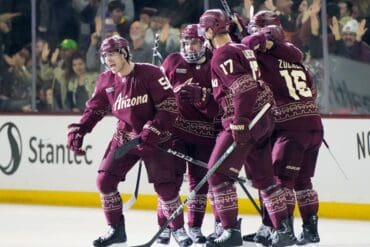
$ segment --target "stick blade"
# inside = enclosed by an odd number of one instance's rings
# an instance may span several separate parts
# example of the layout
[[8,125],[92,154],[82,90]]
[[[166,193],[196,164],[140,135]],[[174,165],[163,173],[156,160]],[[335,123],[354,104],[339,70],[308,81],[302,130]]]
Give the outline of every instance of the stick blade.
[[139,187],[140,183],[141,172],[143,161],[141,160],[140,159],[139,164],[138,173],[137,178],[135,190],[133,195],[127,202],[123,204],[123,210],[124,212],[130,209],[137,200],[138,196]]

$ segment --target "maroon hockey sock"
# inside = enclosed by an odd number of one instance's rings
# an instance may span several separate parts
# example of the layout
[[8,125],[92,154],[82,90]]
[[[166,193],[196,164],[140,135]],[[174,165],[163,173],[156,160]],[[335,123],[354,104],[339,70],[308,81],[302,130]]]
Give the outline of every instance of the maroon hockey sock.
[[122,222],[122,200],[120,195],[118,191],[107,194],[101,194],[101,197],[102,205],[107,223],[110,225],[116,225]]
[[261,203],[262,220],[263,225],[273,227],[273,225],[271,221],[270,217],[266,208],[262,202],[263,202],[263,200],[261,196],[261,193],[259,193],[259,199]]
[[159,198],[158,200],[157,207],[157,221],[159,226],[165,225],[163,224],[165,223],[167,219],[163,212],[162,207],[162,202]]
[[193,199],[189,201],[188,205],[188,223],[189,227],[201,227],[202,225],[203,220],[205,212],[206,206],[207,195],[203,194],[199,194],[201,195],[196,195]]
[[300,212],[303,222],[304,223],[308,223],[308,221],[309,217],[313,215],[317,215],[318,211],[319,204],[318,199],[318,195],[316,191],[312,189],[306,189],[308,190],[304,190],[296,191],[296,195]]
[[268,211],[271,221],[275,229],[279,229],[280,225],[280,222],[288,216],[287,207],[286,205],[284,193],[280,186],[274,185],[272,187],[271,185],[268,189],[260,191],[262,199],[267,211]]
[[285,196],[286,202],[288,213],[289,216],[292,216],[294,211],[296,200],[295,195],[293,189],[285,188],[283,188],[283,191]]
[[220,222],[221,221],[218,213],[217,210],[215,203],[214,193],[213,192],[210,187],[208,194],[208,198],[209,198],[212,209],[215,219],[216,222]]
[[[163,214],[166,218],[167,219],[171,216],[180,205],[181,204],[179,196],[177,196],[177,197],[171,200],[164,201],[164,200],[160,199],[158,199],[162,201],[160,203],[161,207],[161,210]],[[178,229],[184,226],[184,217],[182,212],[181,214],[174,219],[170,224],[170,227],[174,230]]]
[[213,188],[215,206],[221,220],[222,225],[224,229],[234,228],[237,226],[238,204],[238,200],[235,186],[232,184],[228,184],[228,185],[216,188]]

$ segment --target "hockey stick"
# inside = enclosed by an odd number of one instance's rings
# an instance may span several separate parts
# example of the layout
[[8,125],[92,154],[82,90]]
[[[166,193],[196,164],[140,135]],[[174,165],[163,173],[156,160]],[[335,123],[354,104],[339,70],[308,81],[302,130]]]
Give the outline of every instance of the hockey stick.
[[254,15],[254,6],[252,5],[250,6],[249,15],[249,19],[253,19],[252,18]]
[[141,158],[139,161],[139,165],[137,177],[135,189],[133,196],[125,203],[124,203],[123,207],[123,211],[126,211],[132,207],[132,206],[136,201],[138,197],[139,185],[140,184],[141,172],[143,161]]
[[160,37],[158,33],[156,33],[155,36],[154,47],[152,48],[153,52],[152,63],[153,65],[157,65],[157,57],[158,59],[159,65],[161,65],[163,61],[163,57],[162,56],[158,50],[159,44],[159,37]]
[[349,180],[347,176],[342,168],[342,167],[335,157],[333,153],[332,153],[326,140],[324,139],[323,138],[323,142],[332,158],[343,175],[347,181]]
[[[134,246],[132,247],[149,247],[155,242],[158,237],[167,227],[174,219],[180,215],[189,200],[192,200],[196,194],[207,181],[216,171],[221,165],[229,156],[233,152],[236,147],[236,143],[234,141],[215,163],[213,167],[211,167],[203,178],[196,186],[187,197],[181,204],[171,215],[167,220],[161,227],[157,233],[146,243],[142,245]],[[249,129],[252,129],[257,122],[261,119],[271,106],[268,102],[253,119],[248,126]]]
[[[157,149],[175,156],[179,158],[189,162],[200,167],[207,169],[207,163],[204,162],[193,158],[192,157],[177,151],[170,148],[165,149],[161,147],[157,146],[156,147]],[[235,178],[228,175],[219,171],[215,172],[218,173],[222,174],[239,183],[243,190],[245,192],[249,199],[252,203],[259,214],[261,214],[261,210],[247,189],[244,184],[247,180],[245,178],[239,177]]]
[[123,156],[129,151],[133,148],[140,144],[140,137],[135,137],[137,138],[132,139],[122,146],[118,147],[114,154],[114,158],[117,159],[121,158]]
[[237,35],[240,40],[244,39],[243,38],[243,34],[242,36],[243,29],[242,25],[239,21],[237,17],[232,13],[228,3],[227,0],[220,0],[221,3],[229,19],[233,21],[237,26],[238,31],[236,35]]
[[239,181],[237,181],[242,188],[243,190],[246,194],[249,199],[252,203],[255,208],[259,214],[260,215],[262,216],[262,212],[260,207],[259,207],[254,199],[249,192],[245,186],[243,182]]

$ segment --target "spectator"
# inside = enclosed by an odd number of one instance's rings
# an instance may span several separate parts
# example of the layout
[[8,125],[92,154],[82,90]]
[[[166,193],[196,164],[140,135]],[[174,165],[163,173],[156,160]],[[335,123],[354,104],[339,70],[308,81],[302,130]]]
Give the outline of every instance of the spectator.
[[299,29],[309,18],[310,9],[309,8],[312,2],[311,0],[302,0],[300,4],[299,3],[298,12],[299,12],[296,18],[296,29]]
[[365,18],[370,18],[370,4],[369,0],[356,0],[352,8],[352,18],[356,19]]
[[152,18],[157,12],[158,10],[156,8],[144,7],[145,8],[141,9],[139,16],[139,20],[141,24],[145,27],[145,29],[149,28]]
[[20,13],[5,13],[0,15],[0,69],[4,66],[4,62],[2,58],[5,52],[6,48],[6,44],[9,43],[9,38],[8,34],[10,31],[10,21],[14,18],[20,15]]
[[295,21],[292,16],[292,9],[293,1],[291,0],[275,0],[275,4],[276,8],[274,11],[278,15],[286,35],[288,41],[290,41],[291,36],[292,36],[296,29],[295,28]]
[[[320,0],[314,0],[309,4],[311,0],[302,0],[298,8],[299,13],[296,19],[296,29],[295,33],[291,36],[291,42],[303,51],[306,56],[307,61],[311,57],[310,44],[313,35],[312,34],[313,32],[317,32],[317,37],[319,37],[319,29],[312,30],[311,24],[312,18],[318,21],[318,15],[321,7],[320,4]],[[321,50],[320,53],[321,55]]]
[[44,47],[47,43],[47,41],[41,38],[38,38],[36,41],[36,58],[37,68],[40,69],[42,62],[42,52]]
[[130,50],[132,54],[132,61],[135,62],[144,62],[151,63],[152,57],[152,47],[148,44],[145,41],[145,29],[143,25],[140,21],[136,21],[131,24],[130,29],[130,40],[131,38]]
[[157,14],[159,15],[154,16],[151,22],[150,27],[146,31],[145,40],[149,45],[154,43],[156,33],[160,34],[159,39],[159,51],[162,55],[163,59],[166,58],[169,53],[176,52],[180,47],[180,34],[178,29],[174,28],[170,25],[170,19],[169,14],[167,9],[163,9]]
[[70,61],[72,54],[77,51],[77,44],[75,40],[69,39],[64,39],[60,44],[58,48],[56,48],[50,56],[50,51],[49,44],[44,45],[41,58],[42,62],[40,72],[40,76],[43,81],[51,81],[53,85],[54,90],[54,94],[57,99],[58,108],[64,110],[68,110],[64,103],[66,96],[67,90],[66,92],[67,83],[64,76],[66,68],[71,61]]
[[366,22],[363,19],[359,24],[356,20],[352,19],[345,24],[342,29],[340,34],[340,27],[338,22],[334,21],[332,26],[330,27],[334,35],[335,39],[338,44],[337,47],[336,54],[358,61],[366,63],[370,63],[370,49],[369,45],[362,41],[362,37],[367,30],[365,27]]
[[91,34],[90,40],[90,44],[88,50],[86,54],[86,68],[91,71],[99,71],[100,67],[101,67],[100,58],[98,50],[102,39],[102,33],[104,29],[105,38],[106,37],[110,37],[116,34],[118,34],[115,25],[111,24],[104,23],[104,26],[101,22],[101,19],[96,19],[96,30],[95,32]]
[[[305,60],[308,62],[312,59],[321,59],[323,55],[322,52],[323,51],[322,44],[321,29],[320,24],[321,22],[319,16],[321,7],[320,0],[314,0],[307,10],[309,16],[308,20],[300,27],[292,37],[292,43],[304,51],[306,56]],[[337,20],[335,16],[339,16],[339,7],[335,4],[327,4],[328,21],[328,26],[330,26],[333,20]],[[329,50],[330,53],[335,53],[336,48],[337,44],[333,34],[329,32],[328,34]]]
[[27,61],[30,57],[30,53],[26,48],[22,48],[21,50],[14,54],[10,55],[4,55],[3,58],[5,62],[2,71],[0,68],[0,111],[11,112],[23,111],[24,112],[32,111],[31,104],[30,106],[31,92],[30,90],[31,86],[31,74],[28,68],[26,67]]
[[71,58],[71,62],[67,65],[64,76],[67,83],[67,92],[65,100],[67,101],[65,103],[68,108],[74,112],[78,112],[82,113],[85,108],[86,101],[91,97],[95,86],[95,80],[98,74],[93,72],[87,72],[86,67],[85,59],[82,55],[78,53],[74,53]]
[[45,82],[38,88],[37,93],[37,98],[36,107],[39,112],[56,112],[60,110],[61,109],[56,108],[56,104],[54,94],[54,90],[51,82]]
[[63,0],[65,1],[57,0],[52,0],[46,2],[50,2],[47,10],[46,8],[43,13],[48,12],[51,19],[47,21],[47,32],[44,33],[45,37],[42,38],[48,38],[49,44],[53,49],[58,46],[60,41],[69,38],[74,40],[78,40],[79,32],[78,33],[79,28],[76,12],[72,6],[72,0]]
[[257,12],[263,10],[268,10],[272,11],[276,10],[276,8],[274,4],[273,0],[255,0],[254,3],[255,8],[255,12]]
[[[124,15],[125,17],[128,22],[132,22],[134,18],[135,8],[133,1],[134,0],[118,0],[125,6]],[[105,0],[103,5],[103,3],[101,3],[99,6],[97,12],[96,17],[103,17],[107,15],[108,13],[107,7],[110,2],[114,1],[116,0]],[[98,1],[103,2],[100,0]]]
[[[1,58],[4,53],[13,53],[13,51],[11,51],[12,41],[12,36],[11,32],[12,28],[12,21],[17,17],[21,15],[21,13],[16,13],[8,12],[0,15],[0,45],[2,46],[0,52]],[[18,48],[18,46],[15,47]],[[1,62],[0,65],[1,67]]]
[[19,13],[5,13],[0,15],[0,24],[1,22],[0,29],[1,31],[6,33],[10,31],[10,29],[9,25],[11,20],[16,17],[22,15]]
[[353,12],[352,10],[353,6],[352,2],[345,0],[341,0],[338,2],[338,6],[340,11],[340,19],[347,17],[351,17]]
[[125,5],[119,0],[113,0],[115,1],[111,1],[108,5],[108,9],[109,15],[113,22],[116,26],[117,31],[119,35],[126,38],[129,32],[130,22],[125,15]]
[[76,11],[78,13],[79,29],[79,37],[78,41],[79,51],[83,53],[87,51],[89,44],[90,39],[90,35],[94,32],[94,28],[95,22],[94,22],[98,7],[99,7],[100,0],[73,0],[73,7]]

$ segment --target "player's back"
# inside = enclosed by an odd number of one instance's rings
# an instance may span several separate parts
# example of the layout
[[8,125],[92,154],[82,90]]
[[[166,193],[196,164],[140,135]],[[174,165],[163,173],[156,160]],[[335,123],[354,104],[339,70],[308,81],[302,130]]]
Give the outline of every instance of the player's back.
[[290,58],[276,57],[268,51],[266,52],[258,52],[257,57],[258,63],[261,70],[262,78],[269,86],[273,92],[276,103],[275,116],[278,128],[284,128],[288,126],[291,128],[305,128],[314,129],[321,128],[321,122],[317,104],[315,103],[316,93],[316,88],[309,72],[305,66],[300,62],[295,63],[289,62]]

